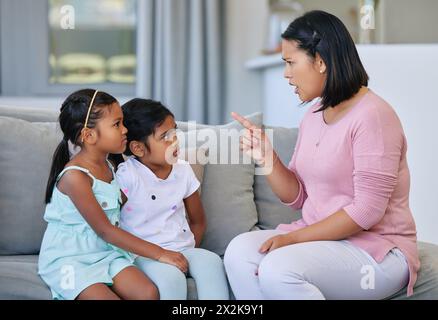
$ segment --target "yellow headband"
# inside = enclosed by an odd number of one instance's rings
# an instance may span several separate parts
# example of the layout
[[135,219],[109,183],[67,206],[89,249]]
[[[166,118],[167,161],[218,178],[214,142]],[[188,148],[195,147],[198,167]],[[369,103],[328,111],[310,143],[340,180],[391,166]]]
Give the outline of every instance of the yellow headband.
[[92,107],[93,104],[98,92],[98,90],[96,90],[91,100],[88,110],[84,126],[84,128],[87,128],[89,118]]

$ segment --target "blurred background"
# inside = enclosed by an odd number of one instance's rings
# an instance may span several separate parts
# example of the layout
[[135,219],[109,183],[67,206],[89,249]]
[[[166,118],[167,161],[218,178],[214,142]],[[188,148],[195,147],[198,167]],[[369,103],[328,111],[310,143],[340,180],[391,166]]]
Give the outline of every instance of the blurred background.
[[435,201],[438,195],[438,146],[435,121],[438,117],[438,111],[435,94],[438,83],[438,1],[433,0],[146,0],[0,0],[0,106],[8,106],[58,109],[66,95],[80,88],[89,87],[110,92],[122,103],[133,97],[143,97],[161,100],[174,112],[178,120],[194,120],[202,123],[221,124],[229,121],[231,111],[247,114],[263,111],[265,124],[288,127],[297,127],[307,107],[302,105],[283,77],[283,64],[280,53],[280,34],[292,20],[307,11],[314,9],[324,10],[336,15],[345,23],[357,45],[358,51],[370,76],[370,87],[392,105],[402,121],[409,144],[408,155],[412,180],[411,204],[422,240],[438,243],[438,210]]
[[[263,57],[274,63],[282,63],[275,54],[279,51],[280,34],[294,18],[309,10],[322,9],[337,15],[346,25],[357,44],[438,44],[438,0],[300,0],[131,0],[0,0],[0,103],[58,108],[61,99],[74,90],[85,86],[106,90],[122,100],[136,96],[144,96],[161,100],[169,105],[181,120],[196,120],[213,124],[228,120],[230,110],[246,113],[264,110],[263,95],[265,87]],[[365,22],[372,27],[366,29],[360,26]],[[291,122],[296,126],[298,119]]]

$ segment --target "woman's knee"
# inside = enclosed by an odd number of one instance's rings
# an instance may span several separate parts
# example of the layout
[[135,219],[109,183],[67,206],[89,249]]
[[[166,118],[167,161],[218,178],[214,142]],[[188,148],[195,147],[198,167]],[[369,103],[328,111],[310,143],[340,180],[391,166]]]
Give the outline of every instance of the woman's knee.
[[230,241],[226,249],[224,256],[224,262],[225,266],[233,265],[237,261],[241,260],[248,251],[253,250],[254,244],[253,236],[253,232],[247,232],[238,235]]
[[286,258],[279,249],[278,249],[266,255],[259,265],[258,272],[259,282],[262,288],[267,289],[276,287],[286,281],[291,284],[296,283],[300,283],[304,280],[303,276],[304,272],[302,264],[298,261],[295,263],[291,263],[285,264],[284,261]]
[[281,278],[281,270],[278,269],[282,267],[280,266],[279,266],[274,259],[270,259],[270,254],[266,255],[261,262],[258,267],[257,273],[259,280],[260,285],[263,286],[277,283]]

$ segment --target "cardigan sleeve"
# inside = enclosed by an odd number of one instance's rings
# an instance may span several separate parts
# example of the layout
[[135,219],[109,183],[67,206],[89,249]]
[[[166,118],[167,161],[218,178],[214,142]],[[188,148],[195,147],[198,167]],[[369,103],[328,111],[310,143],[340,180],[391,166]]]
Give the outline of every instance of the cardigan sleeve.
[[405,145],[405,139],[401,124],[396,114],[390,110],[378,106],[369,109],[369,112],[363,114],[361,119],[357,121],[352,132],[352,152],[354,169],[353,176],[354,197],[352,203],[343,208],[350,217],[360,226],[365,230],[370,229],[382,219],[386,211],[391,195],[397,184],[399,166]]

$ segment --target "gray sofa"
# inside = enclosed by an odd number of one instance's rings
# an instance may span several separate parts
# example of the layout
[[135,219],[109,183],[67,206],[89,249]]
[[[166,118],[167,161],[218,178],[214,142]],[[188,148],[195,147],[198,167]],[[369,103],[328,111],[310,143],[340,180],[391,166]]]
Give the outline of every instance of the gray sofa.
[[[5,107],[0,107],[0,281],[0,299],[51,299],[50,291],[37,274],[37,262],[39,248],[46,224],[43,220],[45,187],[53,151],[60,140],[60,133],[56,123],[58,112],[49,110]],[[254,164],[236,164],[232,165],[208,164],[203,166],[201,190],[201,195],[208,221],[208,227],[201,246],[222,255],[229,241],[235,236],[246,231],[273,228],[280,223],[287,223],[300,217],[300,212],[293,212],[278,201],[270,189],[264,176],[256,176]],[[438,299],[438,246],[420,242],[418,246],[422,265],[412,299]],[[283,162],[288,162],[294,148],[298,129],[272,128],[274,132],[274,146]],[[237,123],[233,122],[225,125],[213,127],[198,124],[198,129],[207,128],[222,129],[241,129]],[[189,299],[197,299],[194,280],[189,279],[188,284]],[[189,139],[193,132],[189,130],[187,123],[179,122],[179,128],[186,132],[184,136]],[[262,125],[262,115],[258,113],[249,116],[251,120],[257,124]],[[391,299],[406,299],[406,288],[391,297]],[[209,150],[210,154],[216,150]]]

